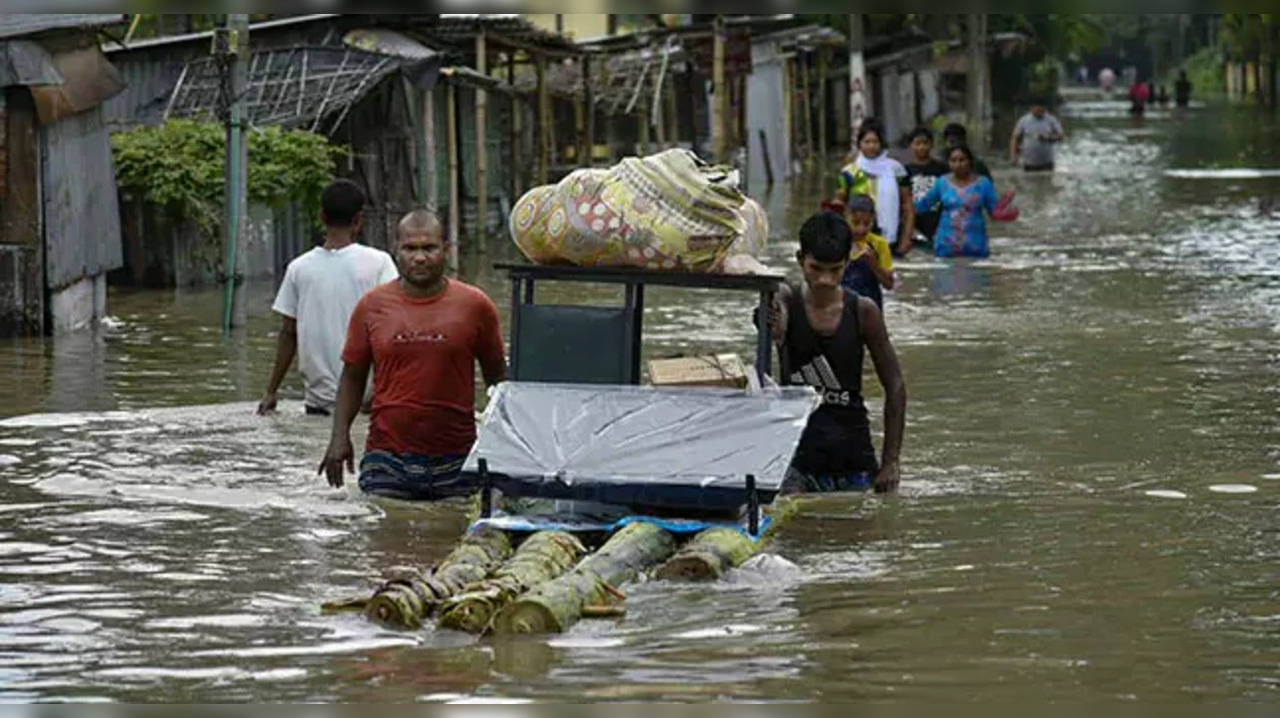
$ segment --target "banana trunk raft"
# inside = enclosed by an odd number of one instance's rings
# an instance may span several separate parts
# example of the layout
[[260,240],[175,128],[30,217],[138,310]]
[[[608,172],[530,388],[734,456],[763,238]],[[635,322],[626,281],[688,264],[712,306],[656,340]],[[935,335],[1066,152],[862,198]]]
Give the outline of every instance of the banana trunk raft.
[[383,583],[371,596],[324,604],[324,611],[359,610],[375,622],[401,629],[420,629],[430,618],[438,618],[438,626],[480,634],[533,634],[565,631],[583,617],[619,616],[625,613],[620,604],[626,596],[616,587],[649,574],[668,580],[715,579],[758,551],[761,544],[733,527],[714,527],[699,532],[678,548],[678,535],[652,522],[632,522],[612,534],[596,551],[590,553],[574,534],[558,531],[540,531],[527,535],[513,551],[513,536],[501,530],[482,526],[468,533],[445,559],[433,568],[396,576]]

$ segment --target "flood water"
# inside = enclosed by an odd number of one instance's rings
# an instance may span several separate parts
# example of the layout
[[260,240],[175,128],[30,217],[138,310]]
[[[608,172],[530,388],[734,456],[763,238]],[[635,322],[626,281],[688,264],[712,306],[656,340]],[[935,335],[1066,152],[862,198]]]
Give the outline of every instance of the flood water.
[[[297,375],[289,381],[294,400],[269,419],[252,414],[275,350],[267,286],[252,290],[252,323],[229,341],[220,335],[218,292],[111,292],[111,322],[93,334],[0,344],[0,481],[0,700],[459,700],[490,697],[557,700],[706,699],[854,700],[1275,700],[1280,693],[1280,182],[1280,126],[1248,107],[1156,112],[1134,122],[1121,103],[1079,102],[1061,112],[1068,134],[1054,175],[1021,176],[991,154],[999,188],[1017,188],[1021,220],[994,227],[992,260],[945,262],[917,253],[898,266],[902,287],[887,300],[887,320],[906,373],[910,400],[900,496],[823,496],[787,526],[770,550],[796,564],[708,585],[632,585],[625,621],[583,622],[565,635],[502,644],[449,632],[397,633],[356,616],[322,616],[320,602],[365,592],[394,567],[427,564],[443,555],[464,527],[459,506],[378,503],[326,486],[313,475],[329,430],[327,421],[301,416]],[[750,351],[749,298],[673,290],[651,292],[646,320],[651,355],[703,349]],[[818,189],[800,184],[765,197],[775,228],[769,264],[788,269],[794,229],[816,201]],[[468,271],[505,308],[508,289],[501,275]],[[879,389],[869,370],[866,385],[878,423]]]

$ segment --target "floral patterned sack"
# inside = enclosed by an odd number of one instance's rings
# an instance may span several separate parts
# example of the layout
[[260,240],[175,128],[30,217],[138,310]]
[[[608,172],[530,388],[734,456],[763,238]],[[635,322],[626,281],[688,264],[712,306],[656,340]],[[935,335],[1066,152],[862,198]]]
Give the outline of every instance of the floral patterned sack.
[[755,255],[763,250],[768,234],[768,221],[760,205],[737,190],[737,173],[706,165],[688,150],[672,149],[644,158],[630,157],[610,169],[579,169],[555,184],[535,187],[520,198],[512,210],[509,225],[513,240],[530,261],[540,264],[569,264],[583,266],[623,266],[703,272],[743,271],[755,262],[725,262],[732,255]]

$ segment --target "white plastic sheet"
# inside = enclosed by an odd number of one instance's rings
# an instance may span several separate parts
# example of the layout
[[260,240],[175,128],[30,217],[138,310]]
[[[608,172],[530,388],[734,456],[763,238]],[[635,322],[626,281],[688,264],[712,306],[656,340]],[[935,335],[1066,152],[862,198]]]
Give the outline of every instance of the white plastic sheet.
[[767,499],[779,489],[810,413],[817,407],[818,398],[809,388],[790,388],[753,395],[735,389],[663,388],[632,386],[506,382],[498,386],[480,424],[479,437],[464,466],[464,472],[478,478],[480,458],[485,460],[495,486],[509,495],[586,500],[625,505],[679,509],[724,509],[739,506],[745,499],[746,475],[754,475],[757,490]]

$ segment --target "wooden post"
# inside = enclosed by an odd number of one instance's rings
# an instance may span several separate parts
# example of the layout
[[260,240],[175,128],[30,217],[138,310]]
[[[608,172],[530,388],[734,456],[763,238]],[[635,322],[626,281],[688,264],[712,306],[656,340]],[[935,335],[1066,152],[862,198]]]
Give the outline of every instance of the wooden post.
[[573,100],[573,104],[575,131],[575,159],[578,166],[587,166],[585,161],[587,142],[586,136],[585,103],[584,98],[580,95],[576,95]]
[[787,149],[786,154],[787,161],[782,169],[783,177],[791,177],[791,158],[796,157],[795,148],[796,144],[794,133],[793,103],[794,95],[793,66],[791,58],[784,58],[782,64],[783,76],[782,80],[783,84],[783,142]]
[[817,50],[818,56],[817,76],[818,90],[818,154],[820,161],[825,159],[828,149],[827,95],[827,49],[820,45]]
[[663,109],[661,100],[668,80],[664,78],[663,85],[656,90],[658,94],[658,101],[656,105],[651,105],[647,113],[649,117],[655,120],[656,140],[660,150],[667,148],[667,143],[665,121],[665,113],[661,111]]
[[248,157],[244,118],[247,104],[244,95],[248,83],[249,31],[248,14],[227,14],[226,28],[230,33],[234,49],[223,81],[232,100],[225,119],[224,247],[226,252],[226,260],[223,269],[225,275],[223,325],[224,332],[229,332],[232,327],[243,327],[247,322],[244,294],[244,280],[237,281],[238,266],[242,266],[245,253],[248,203],[247,198]]
[[748,80],[748,74],[739,74],[737,80],[736,109],[734,113],[737,125],[735,131],[735,148],[740,147],[745,151],[749,148],[749,140],[747,126]]
[[865,68],[863,53],[865,40],[864,35],[863,15],[855,13],[849,15],[849,99],[849,112],[851,156],[856,156],[858,151],[856,136],[862,122],[872,111],[871,95]]
[[584,55],[582,59],[583,89],[583,97],[585,117],[586,152],[583,166],[591,166],[594,160],[595,132],[595,100],[591,77],[591,65],[589,56]]
[[401,88],[403,92],[412,130],[409,136],[410,144],[412,151],[409,156],[415,203],[420,207],[425,205],[427,201],[427,151],[424,132],[423,132],[425,117],[421,103],[417,101],[419,92],[407,77],[402,77]]
[[447,151],[448,155],[449,187],[448,231],[450,244],[449,257],[450,266],[457,272],[458,266],[458,248],[460,233],[461,212],[459,206],[459,157],[456,92],[456,87],[451,81],[447,86],[446,97]]
[[727,158],[726,120],[728,104],[728,90],[725,80],[725,55],[726,33],[724,17],[718,14],[714,20],[713,69],[712,142],[715,162],[724,162]]
[[425,156],[424,166],[426,182],[425,195],[425,205],[433,209],[438,206],[438,175],[436,168],[437,147],[436,143],[434,101],[434,90],[421,91],[421,108],[423,140],[422,144],[425,149]]
[[973,146],[980,147],[985,146],[989,140],[989,128],[988,124],[989,110],[986,89],[988,85],[988,66],[986,48],[986,14],[967,14],[968,72],[966,76],[966,109],[970,126],[970,135]]
[[[650,118],[647,99],[641,99],[637,104],[637,111],[639,142],[638,153],[642,156],[647,156],[650,152],[650,129],[649,124]],[[643,89],[641,94],[644,94]]]
[[509,145],[509,164],[511,200],[513,204],[522,193],[522,183],[521,174],[523,155],[519,148],[522,142],[522,129],[523,109],[519,95],[515,90],[515,74],[516,52],[512,50],[508,56],[507,73],[507,82],[512,91],[509,96],[511,119]]
[[803,124],[802,133],[804,144],[806,160],[810,160],[814,155],[811,92],[809,60],[806,58],[802,60],[798,54],[797,64],[801,79],[801,89],[803,100],[801,107],[801,120]]
[[[487,144],[487,92],[478,85],[475,90],[477,209],[475,232],[477,250],[483,253],[486,249],[488,191]],[[482,75],[487,75],[486,33],[481,29],[476,36],[476,70]]]
[[677,93],[675,87],[675,77],[671,76],[665,87],[663,95],[666,115],[666,128],[669,146],[678,146],[680,139],[679,124],[677,102]]
[[762,128],[758,130],[761,149],[761,155],[766,175],[767,186],[772,187],[774,184],[774,177],[766,134],[765,130]]
[[537,177],[539,186],[548,183],[548,156],[550,132],[550,106],[547,83],[545,78],[546,72],[546,60],[544,55],[538,54],[536,58],[537,124]]

